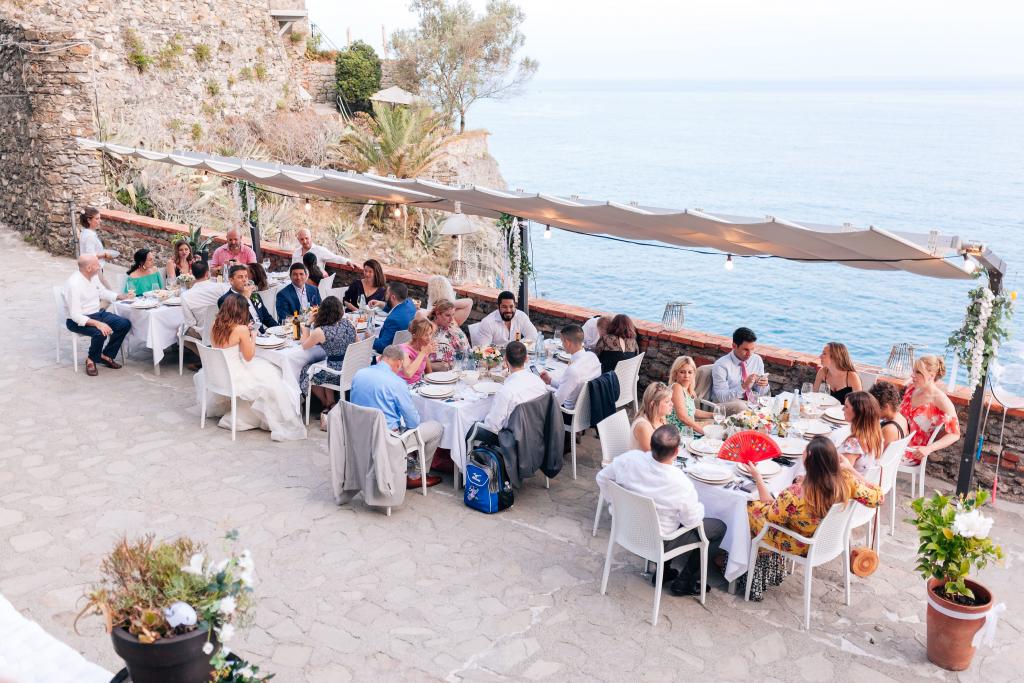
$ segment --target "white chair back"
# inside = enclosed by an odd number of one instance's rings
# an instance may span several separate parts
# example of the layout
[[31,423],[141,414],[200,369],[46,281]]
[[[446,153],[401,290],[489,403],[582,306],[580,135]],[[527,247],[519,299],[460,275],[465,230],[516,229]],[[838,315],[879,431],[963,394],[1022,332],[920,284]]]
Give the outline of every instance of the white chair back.
[[813,541],[808,552],[808,562],[813,566],[817,566],[829,561],[845,552],[847,535],[849,530],[851,518],[856,508],[852,500],[847,503],[835,503],[817,528],[813,535]]
[[201,337],[203,343],[207,345],[212,345],[212,328],[219,309],[216,304],[196,308],[193,312],[200,327]]
[[861,371],[857,372],[862,384],[862,391],[869,391],[872,387],[877,379],[878,375],[877,373],[873,373]]
[[317,286],[322,300],[326,298],[333,287],[333,283],[336,275],[332,273],[323,277]]
[[62,286],[53,286],[53,292],[55,301],[56,319],[58,335],[66,328],[66,321],[68,318],[66,301]]
[[370,366],[373,354],[373,339],[369,338],[360,342],[352,343],[347,347],[342,366],[339,384],[341,391],[348,391],[351,387],[353,377],[359,370]]
[[713,364],[705,364],[696,369],[694,386],[698,403],[702,400],[710,400],[713,382],[712,378]]
[[226,358],[224,349],[213,348],[204,344],[197,344],[196,346],[201,359],[207,391],[225,396],[231,396],[235,395],[233,376]]
[[274,319],[277,320],[276,301],[276,295],[281,286],[271,286],[268,289],[257,292],[269,312]]
[[624,404],[635,401],[640,368],[645,353],[640,353],[632,358],[619,361],[614,368],[614,372],[618,378],[619,386],[619,398],[616,402],[617,407]]
[[585,383],[581,388],[573,408],[574,412],[571,425],[573,433],[581,432],[590,426],[590,407],[589,386]]
[[620,410],[600,421],[597,426],[602,454],[602,465],[607,465],[617,456],[629,450],[631,437],[629,419],[624,409]]
[[125,267],[107,262],[103,266],[103,276],[106,280],[111,290],[116,293],[121,293],[124,291],[127,279],[127,270]]
[[410,331],[406,330],[398,330],[394,336],[392,343],[393,345],[397,345],[409,343],[412,339],[412,335]]
[[661,555],[663,544],[658,516],[652,499],[629,491],[614,482],[608,481],[604,491],[612,507],[612,528],[610,540],[629,551],[644,558],[656,558]]
[[911,438],[911,434],[901,439],[900,439],[889,444],[884,451],[879,461],[879,466],[881,470],[881,478],[879,483],[883,493],[887,495],[893,488],[897,479],[898,473],[898,467],[906,450],[908,444]]
[[471,345],[475,347],[481,345],[480,335],[480,331],[481,323],[473,323],[468,325],[470,340]]
[[334,288],[333,287],[328,289],[326,295],[322,293],[322,300],[332,296],[336,298],[342,302],[347,291],[348,287],[344,287]]

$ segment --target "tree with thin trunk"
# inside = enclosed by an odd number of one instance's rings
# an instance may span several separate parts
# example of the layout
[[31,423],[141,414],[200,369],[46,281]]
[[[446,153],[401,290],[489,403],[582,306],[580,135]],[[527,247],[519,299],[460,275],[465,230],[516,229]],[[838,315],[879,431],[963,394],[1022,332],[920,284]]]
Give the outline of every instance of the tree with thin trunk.
[[477,17],[467,0],[413,0],[411,10],[420,16],[417,28],[394,32],[390,44],[398,57],[398,80],[411,89],[419,89],[450,117],[458,116],[460,133],[465,131],[467,109],[478,99],[500,99],[516,94],[537,71],[538,63],[528,57],[517,58],[517,53],[525,44],[525,37],[519,29],[526,17],[519,7],[509,0],[489,0],[483,15]]

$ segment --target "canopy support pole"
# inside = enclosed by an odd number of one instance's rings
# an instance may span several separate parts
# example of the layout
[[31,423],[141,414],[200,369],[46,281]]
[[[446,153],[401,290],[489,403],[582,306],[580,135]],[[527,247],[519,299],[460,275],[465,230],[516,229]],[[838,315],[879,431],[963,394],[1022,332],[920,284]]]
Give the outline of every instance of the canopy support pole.
[[[981,432],[981,426],[987,379],[987,372],[974,390],[968,410],[968,423],[958,471],[956,491],[958,495],[966,495],[973,485],[975,465],[979,443],[979,439],[984,436]],[[1001,291],[1003,273],[997,268],[989,267],[988,272],[988,279],[989,287],[993,294],[999,295]],[[990,357],[986,356],[984,361],[987,368]]]
[[[529,297],[528,274],[520,271],[520,285],[517,299],[519,309],[528,315],[529,313]],[[529,245],[530,237],[528,222],[516,216],[516,220],[520,234],[521,253],[530,253]],[[520,263],[522,263],[522,258],[520,253]]]

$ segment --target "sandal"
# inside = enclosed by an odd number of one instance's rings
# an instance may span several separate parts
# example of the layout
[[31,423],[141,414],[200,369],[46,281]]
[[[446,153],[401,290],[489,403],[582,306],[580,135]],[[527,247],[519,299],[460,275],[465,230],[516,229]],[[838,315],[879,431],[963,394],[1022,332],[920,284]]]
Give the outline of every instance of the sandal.
[[93,377],[98,376],[98,371],[95,362],[90,359],[86,359],[85,364],[85,371],[88,376]]

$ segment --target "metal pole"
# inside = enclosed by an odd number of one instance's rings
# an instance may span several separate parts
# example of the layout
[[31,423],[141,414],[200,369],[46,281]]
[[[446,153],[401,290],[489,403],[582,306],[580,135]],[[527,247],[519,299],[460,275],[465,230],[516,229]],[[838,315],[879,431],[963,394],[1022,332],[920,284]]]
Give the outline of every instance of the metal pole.
[[[968,410],[968,424],[959,466],[956,490],[957,494],[967,494],[973,485],[974,471],[979,440],[981,433],[981,423],[984,404],[986,376],[983,376],[981,382],[975,387]],[[991,268],[988,272],[989,287],[995,296],[1000,294],[1002,286],[1002,272]],[[985,360],[986,368],[989,359],[987,356]]]
[[[529,296],[528,275],[520,271],[521,278],[518,296],[518,308],[528,315],[529,313]],[[518,256],[522,264],[522,253],[530,253],[529,248],[530,233],[528,227],[528,222],[516,216],[516,220],[520,233],[520,246],[521,252]]]

